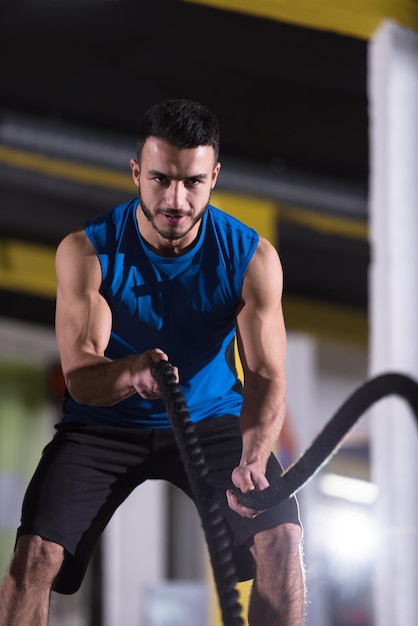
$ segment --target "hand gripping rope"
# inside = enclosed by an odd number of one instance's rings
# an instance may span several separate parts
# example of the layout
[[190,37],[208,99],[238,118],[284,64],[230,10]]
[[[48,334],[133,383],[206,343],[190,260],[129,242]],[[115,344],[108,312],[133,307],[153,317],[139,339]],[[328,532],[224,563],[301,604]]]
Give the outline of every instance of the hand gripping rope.
[[277,481],[262,491],[254,491],[244,494],[238,488],[235,492],[240,503],[247,507],[258,510],[268,509],[294,494],[312,478],[323,466],[327,464],[340,447],[345,437],[356,422],[371,405],[383,398],[394,394],[402,397],[408,401],[414,413],[418,426],[418,383],[406,375],[395,373],[386,373],[371,379],[355,390],[337,411],[309,447],[296,462],[287,469]]
[[[153,373],[158,383],[161,395],[171,421],[174,435],[185,466],[202,523],[208,546],[223,619],[224,626],[242,626],[241,609],[235,587],[237,579],[228,540],[226,526],[208,480],[206,464],[180,388],[174,377],[172,366],[166,361],[159,361],[153,368]],[[397,373],[387,373],[375,377],[354,391],[329,421],[310,446],[296,462],[287,469],[277,481],[264,490],[257,490],[244,494],[238,489],[234,490],[240,503],[249,508],[256,510],[264,510],[278,504],[294,494],[310,480],[320,469],[326,465],[342,444],[345,437],[356,422],[375,402],[387,396],[398,395],[408,401],[414,413],[418,426],[418,383],[408,376]]]

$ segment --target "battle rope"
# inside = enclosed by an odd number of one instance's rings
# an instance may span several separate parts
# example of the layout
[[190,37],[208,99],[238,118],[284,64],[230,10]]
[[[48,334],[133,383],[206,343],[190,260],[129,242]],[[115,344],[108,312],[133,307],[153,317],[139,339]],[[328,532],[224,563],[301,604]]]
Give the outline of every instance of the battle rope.
[[238,591],[236,590],[237,578],[230,545],[227,526],[221,512],[218,500],[214,497],[212,488],[208,478],[208,471],[202,450],[200,446],[194,425],[191,421],[183,395],[178,384],[175,379],[172,366],[166,361],[162,360],[153,366],[153,374],[159,386],[160,393],[172,425],[173,433],[188,476],[192,492],[201,520],[207,543],[224,626],[244,626],[241,616],[242,608],[238,600]]
[[418,383],[408,376],[397,373],[386,373],[373,378],[354,391],[334,415],[310,446],[297,461],[286,470],[277,481],[264,490],[252,491],[244,494],[237,488],[235,492],[240,503],[247,507],[257,510],[267,509],[279,503],[294,494],[329,461],[341,445],[345,437],[360,416],[376,402],[384,397],[395,394],[400,396],[409,402],[414,413],[418,426]]
[[[174,435],[190,482],[193,495],[200,515],[208,546],[223,619],[224,626],[242,626],[241,607],[237,599],[238,595],[235,587],[237,580],[225,524],[218,504],[213,496],[211,487],[207,477],[208,472],[195,429],[191,421],[181,390],[175,379],[172,366],[166,361],[159,361],[153,368],[153,373],[158,383],[161,395],[171,421]],[[256,490],[244,494],[238,489],[234,490],[240,503],[249,508],[256,510],[264,510],[278,504],[297,492],[322,468],[326,465],[342,444],[346,436],[359,418],[376,402],[389,395],[398,395],[408,401],[414,413],[418,426],[418,383],[408,376],[397,373],[386,373],[373,378],[354,391],[333,416],[310,446],[295,463],[286,470],[277,481],[264,490]]]

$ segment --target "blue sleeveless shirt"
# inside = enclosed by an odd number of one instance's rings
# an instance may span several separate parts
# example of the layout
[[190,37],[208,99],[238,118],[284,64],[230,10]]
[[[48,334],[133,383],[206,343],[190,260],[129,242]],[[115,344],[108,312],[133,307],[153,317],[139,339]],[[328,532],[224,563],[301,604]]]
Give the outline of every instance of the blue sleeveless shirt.
[[[239,415],[242,403],[242,389],[235,370],[234,345],[236,312],[239,304],[244,274],[260,239],[255,231],[229,215],[210,205],[205,212],[196,244],[186,254],[173,258],[161,257],[147,247],[139,232],[136,215],[139,199],[134,199],[86,222],[84,231],[98,253],[102,271],[101,293],[107,301],[112,312],[112,327],[110,340],[105,355],[113,360],[140,353],[153,348],[161,348],[168,356],[171,363],[179,368],[180,384],[192,422],[227,414]],[[135,394],[110,407],[93,407],[78,404],[66,393],[63,421],[102,425],[160,428],[171,427],[162,400],[146,400]]]

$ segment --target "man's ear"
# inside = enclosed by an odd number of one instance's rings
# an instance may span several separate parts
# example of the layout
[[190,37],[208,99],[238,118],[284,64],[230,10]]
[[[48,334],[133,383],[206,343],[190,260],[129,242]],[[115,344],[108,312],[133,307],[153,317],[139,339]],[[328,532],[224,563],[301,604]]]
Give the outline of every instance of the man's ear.
[[131,171],[133,180],[137,187],[138,185],[139,187],[140,168],[137,160],[132,158],[130,162]]
[[215,187],[217,180],[221,167],[221,165],[219,161],[215,166],[213,171],[212,174],[212,178],[211,189],[213,189]]

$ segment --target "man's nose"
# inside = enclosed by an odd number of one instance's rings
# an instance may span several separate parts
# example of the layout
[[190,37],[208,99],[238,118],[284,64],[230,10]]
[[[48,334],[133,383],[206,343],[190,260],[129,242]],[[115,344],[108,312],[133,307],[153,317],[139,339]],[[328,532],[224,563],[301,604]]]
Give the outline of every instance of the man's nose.
[[168,206],[176,209],[180,209],[184,206],[186,195],[186,190],[184,185],[182,181],[171,181],[166,193],[166,201]]

